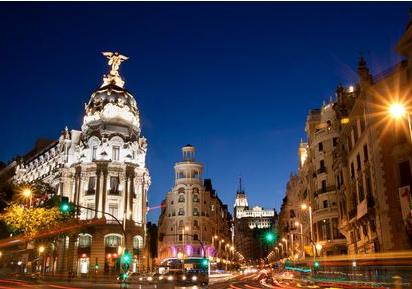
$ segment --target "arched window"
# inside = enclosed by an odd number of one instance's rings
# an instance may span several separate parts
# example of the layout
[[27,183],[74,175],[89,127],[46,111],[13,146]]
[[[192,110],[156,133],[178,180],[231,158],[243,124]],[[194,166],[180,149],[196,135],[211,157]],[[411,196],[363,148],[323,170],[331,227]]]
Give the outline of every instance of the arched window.
[[198,240],[198,235],[196,234],[194,234],[193,237],[194,240]]
[[184,216],[184,209],[183,208],[179,208],[178,215],[180,216]]
[[144,245],[143,237],[138,235],[133,237],[133,248],[136,249],[141,249],[145,246]]
[[199,213],[199,209],[197,208],[193,208],[193,216],[199,216],[200,214]]
[[199,224],[198,220],[194,220],[193,224],[194,228],[195,229],[199,229]]
[[105,236],[105,246],[108,247],[117,247],[121,245],[121,242],[122,238],[118,235],[114,234],[110,234]]
[[91,235],[87,234],[79,234],[78,239],[80,248],[84,248],[91,247],[92,237]]
[[193,197],[193,202],[198,203],[200,201],[199,196],[198,194],[194,194]]
[[182,227],[184,226],[184,224],[183,220],[179,220],[179,225],[177,226]]
[[184,194],[182,194],[180,193],[178,198],[178,202],[180,203],[185,202],[185,198]]

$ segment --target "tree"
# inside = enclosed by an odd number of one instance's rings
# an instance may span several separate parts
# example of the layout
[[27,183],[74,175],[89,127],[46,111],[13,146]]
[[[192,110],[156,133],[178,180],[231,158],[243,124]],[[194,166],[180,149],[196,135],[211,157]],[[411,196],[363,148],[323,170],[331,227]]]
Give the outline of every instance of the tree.
[[7,208],[4,213],[1,217],[4,222],[8,225],[11,231],[15,234],[22,234],[26,237],[32,238],[41,231],[49,230],[57,226],[59,222],[64,220],[64,217],[56,207],[52,208],[37,207],[25,208],[18,204],[14,203]]

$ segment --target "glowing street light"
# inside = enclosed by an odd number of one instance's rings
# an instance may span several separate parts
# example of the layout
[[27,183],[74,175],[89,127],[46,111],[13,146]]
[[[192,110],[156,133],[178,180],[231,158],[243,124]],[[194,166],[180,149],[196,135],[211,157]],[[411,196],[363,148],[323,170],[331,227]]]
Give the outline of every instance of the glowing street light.
[[405,106],[399,103],[394,103],[389,106],[389,112],[391,116],[392,117],[396,119],[402,118],[405,115],[406,111]]
[[408,124],[410,137],[411,143],[412,145],[412,129],[410,115],[406,108],[403,104],[396,102],[397,103],[393,103],[388,107],[388,111],[391,117],[396,120],[400,120],[402,118],[406,115],[408,120]]
[[40,254],[44,253],[45,249],[45,247],[44,246],[40,246],[38,249],[38,251]]
[[31,207],[32,203],[32,190],[29,188],[25,188],[22,193],[24,197],[29,199],[29,207]]

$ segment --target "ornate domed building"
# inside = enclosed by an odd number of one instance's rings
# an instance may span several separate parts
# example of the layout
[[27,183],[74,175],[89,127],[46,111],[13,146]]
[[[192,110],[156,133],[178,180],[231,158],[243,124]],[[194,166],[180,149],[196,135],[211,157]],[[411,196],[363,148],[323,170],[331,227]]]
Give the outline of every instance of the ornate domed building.
[[[118,72],[120,63],[128,58],[117,53],[105,52],[112,68],[109,74],[103,78],[103,85],[93,92],[89,101],[85,106],[85,113],[81,130],[70,130],[66,127],[58,141],[52,142],[36,154],[18,164],[14,178],[16,182],[42,180],[55,188],[59,195],[66,196],[75,204],[84,208],[79,211],[79,218],[84,222],[88,222],[92,225],[80,231],[76,236],[62,238],[57,245],[57,252],[53,252],[46,256],[44,272],[74,272],[78,275],[99,274],[116,274],[119,270],[119,246],[133,249],[133,260],[131,268],[134,272],[142,268],[143,252],[145,236],[147,193],[150,182],[150,176],[145,164],[147,149],[147,141],[141,134],[139,110],[135,99],[124,87],[124,82]],[[122,224],[123,230],[117,221]]]

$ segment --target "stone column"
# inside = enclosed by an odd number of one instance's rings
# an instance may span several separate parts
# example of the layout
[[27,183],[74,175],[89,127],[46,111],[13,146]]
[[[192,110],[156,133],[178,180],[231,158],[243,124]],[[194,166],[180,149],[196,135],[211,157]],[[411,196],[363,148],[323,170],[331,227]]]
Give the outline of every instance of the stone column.
[[99,202],[101,182],[101,169],[99,165],[97,166],[96,175],[96,185],[95,202],[95,206],[96,210],[95,213],[95,217],[93,218],[98,218],[98,214],[97,211],[99,208]]
[[[103,171],[103,180],[102,197],[102,211],[106,212],[106,208],[107,190],[107,182],[108,172],[107,163],[106,166],[104,170]],[[105,214],[103,214],[102,217],[105,218]]]

